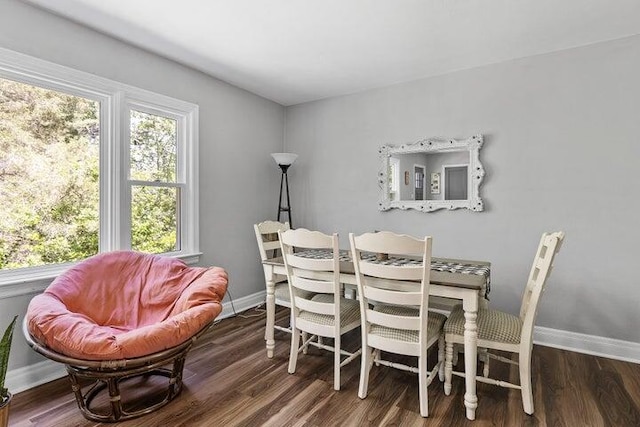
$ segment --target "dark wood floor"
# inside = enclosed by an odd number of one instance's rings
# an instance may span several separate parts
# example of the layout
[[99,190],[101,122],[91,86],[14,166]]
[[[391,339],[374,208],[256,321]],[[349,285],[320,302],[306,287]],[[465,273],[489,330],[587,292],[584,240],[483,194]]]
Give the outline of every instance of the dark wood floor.
[[[451,395],[446,397],[437,378],[429,388],[430,417],[426,419],[419,417],[417,377],[391,368],[373,368],[368,397],[362,400],[357,397],[360,359],[342,369],[342,391],[335,392],[332,387],[332,358],[329,353],[316,350],[300,357],[296,374],[287,374],[289,335],[277,331],[275,358],[267,359],[264,347],[264,313],[256,317],[223,319],[202,337],[188,356],[184,378],[185,387],[181,395],[162,409],[141,418],[116,424],[130,427],[145,426],[335,426],[422,425],[445,426],[481,426],[492,425],[515,426],[640,426],[640,365],[537,346],[533,349],[533,378],[535,413],[528,417],[522,410],[520,392],[484,384],[478,384],[479,405],[475,422],[466,421],[463,402],[464,380],[455,376]],[[10,426],[94,426],[80,415],[66,378],[15,395],[10,411]],[[492,374],[514,379],[517,371],[496,362],[492,366]],[[288,311],[278,310],[278,323],[286,323]],[[356,332],[351,337],[356,346],[360,336]],[[258,312],[250,311],[243,314],[253,315]]]

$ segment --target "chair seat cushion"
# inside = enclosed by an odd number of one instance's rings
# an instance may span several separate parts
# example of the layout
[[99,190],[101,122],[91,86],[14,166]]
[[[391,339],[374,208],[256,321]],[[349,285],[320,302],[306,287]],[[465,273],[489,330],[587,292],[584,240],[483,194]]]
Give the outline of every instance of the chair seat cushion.
[[[478,335],[478,339],[497,342],[513,344],[519,344],[521,339],[522,322],[519,317],[501,311],[489,309],[479,309],[477,319]],[[457,305],[452,311],[444,326],[445,334],[450,334],[464,336],[464,327],[465,321],[464,312],[461,305]]]
[[221,268],[190,267],[177,259],[125,251],[99,254],[78,264],[55,279],[43,293],[33,298],[27,310],[28,329],[34,340],[52,350],[70,357],[86,360],[117,360],[146,356],[178,345],[188,340],[214,319],[222,309],[221,302],[227,288],[227,273]]
[[[288,283],[286,280],[284,282],[276,283],[275,286],[275,292],[274,290],[275,296],[276,304],[282,305],[283,302],[286,306],[290,306],[290,293]],[[301,290],[298,290],[299,293],[305,296],[305,298],[310,298],[313,293]]]
[[280,301],[284,301],[285,302],[290,303],[290,295],[289,290],[288,283],[289,282],[285,281],[284,282],[276,283],[275,286],[275,298],[276,302]]
[[[356,300],[343,298],[341,296],[340,301],[340,314],[341,328],[354,322],[359,322],[360,316],[360,309],[359,302]],[[326,315],[305,311],[300,311],[299,318],[315,323],[327,326],[333,326],[335,323],[335,317],[330,315]],[[318,294],[311,298],[314,301],[324,303],[334,303],[334,294]]]
[[[419,340],[419,332],[414,330],[408,330],[392,328],[374,324],[372,324],[369,333],[371,335],[378,335],[388,339],[400,341],[417,343]],[[382,313],[399,316],[419,317],[419,309],[408,307],[379,304],[374,307],[374,310]],[[430,337],[438,336],[442,330],[446,318],[443,314],[429,311],[428,316],[427,335]]]

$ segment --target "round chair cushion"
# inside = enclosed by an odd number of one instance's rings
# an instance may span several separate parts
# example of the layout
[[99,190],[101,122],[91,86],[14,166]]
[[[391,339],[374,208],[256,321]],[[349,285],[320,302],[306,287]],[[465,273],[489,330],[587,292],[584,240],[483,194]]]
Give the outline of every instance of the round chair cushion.
[[33,298],[27,310],[28,329],[33,338],[43,346],[67,356],[84,360],[118,360],[146,356],[178,345],[186,341],[215,319],[222,310],[221,302],[227,289],[227,273],[221,268],[190,267],[178,259],[127,251],[116,251],[97,255],[79,263],[55,279],[43,293]]

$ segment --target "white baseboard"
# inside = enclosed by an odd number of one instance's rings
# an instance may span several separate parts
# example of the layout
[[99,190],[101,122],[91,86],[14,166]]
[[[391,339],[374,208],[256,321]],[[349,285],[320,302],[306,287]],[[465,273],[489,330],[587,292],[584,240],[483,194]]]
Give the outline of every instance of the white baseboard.
[[[13,394],[18,393],[63,377],[67,375],[64,365],[50,360],[45,360],[35,364],[15,369],[9,370],[6,377],[6,386]],[[234,307],[236,314],[265,303],[266,291],[262,291],[250,295],[233,300],[233,306],[230,300],[223,303],[223,310],[217,319],[222,319],[234,316]],[[226,299],[230,298],[228,293]]]
[[63,377],[67,375],[67,373],[64,365],[50,360],[45,360],[35,364],[16,369],[8,370],[6,378],[6,387],[11,393],[15,394]]
[[[636,363],[640,363],[640,343],[631,342],[608,338],[542,327],[535,327],[534,334],[534,344],[558,348],[598,356]],[[6,386],[13,393],[17,393],[65,376],[66,371],[63,365],[49,360],[45,360],[35,364],[7,371]],[[243,297],[227,301],[223,303],[223,310],[218,318],[223,319],[257,306],[265,303],[265,290]]]
[[640,363],[640,343],[631,342],[604,337],[584,334],[543,327],[535,327],[534,332],[534,344],[568,350],[576,352],[625,361],[636,363]]
[[226,298],[230,300],[223,303],[223,310],[217,319],[222,319],[234,316],[236,314],[265,303],[266,295],[266,291],[262,291],[236,299],[231,297],[230,293],[228,291]]

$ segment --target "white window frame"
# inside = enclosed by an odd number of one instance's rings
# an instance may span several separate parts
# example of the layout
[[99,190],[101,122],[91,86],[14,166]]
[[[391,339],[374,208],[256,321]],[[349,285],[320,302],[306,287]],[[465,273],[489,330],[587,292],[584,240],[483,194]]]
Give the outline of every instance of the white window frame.
[[[127,141],[127,148],[130,144],[130,123],[131,111],[134,110],[153,115],[165,117],[175,120],[177,124],[177,164],[176,179],[175,183],[167,182],[156,183],[147,181],[133,180],[129,177],[130,165],[129,149],[124,150],[124,158],[123,163],[126,167],[123,191],[125,196],[121,199],[129,202],[123,204],[121,213],[124,223],[120,230],[131,231],[131,190],[134,185],[147,186],[156,186],[164,188],[180,188],[180,205],[178,209],[178,238],[180,245],[180,250],[166,254],[178,257],[183,250],[184,245],[192,240],[197,239],[198,233],[191,225],[189,216],[182,214],[198,207],[193,205],[194,197],[189,194],[189,174],[191,167],[187,159],[191,149],[189,142],[192,128],[187,117],[182,111],[152,104],[147,100],[129,98],[126,102],[126,106],[123,110],[124,115],[123,122],[124,141]],[[131,232],[121,235],[123,246],[131,247]],[[196,164],[198,159],[193,158]]]
[[[0,77],[98,101],[100,105],[100,207],[99,253],[130,248],[130,224],[129,137],[129,112],[131,108],[178,120],[178,182],[182,185],[179,225],[181,247],[179,251],[163,254],[180,258],[191,264],[198,262],[201,254],[199,250],[198,177],[198,106],[194,104],[103,78],[6,49],[0,47]],[[39,291],[55,277],[77,262],[70,262],[0,271],[0,298],[22,295]]]

